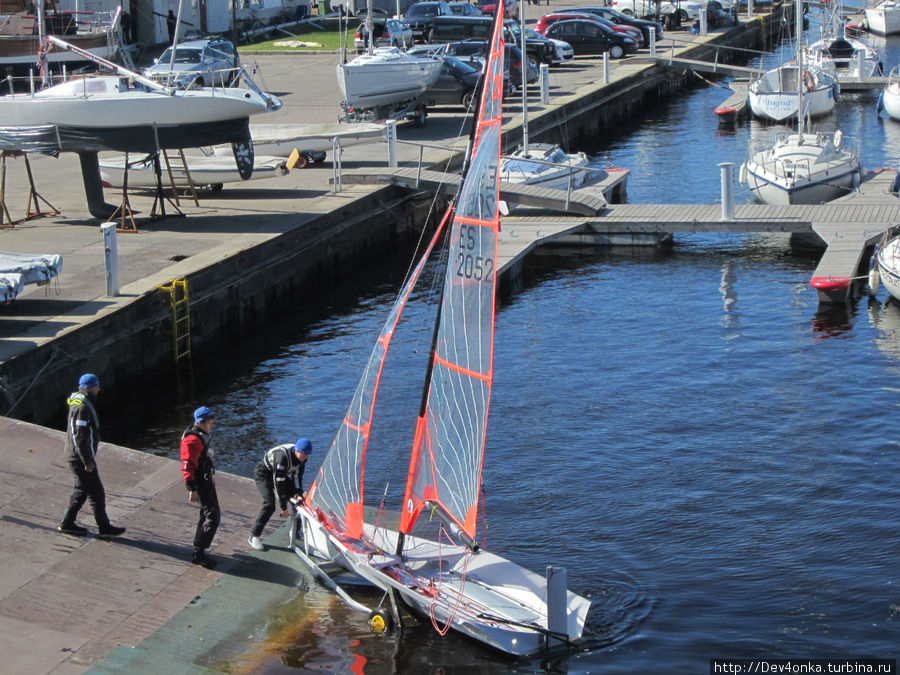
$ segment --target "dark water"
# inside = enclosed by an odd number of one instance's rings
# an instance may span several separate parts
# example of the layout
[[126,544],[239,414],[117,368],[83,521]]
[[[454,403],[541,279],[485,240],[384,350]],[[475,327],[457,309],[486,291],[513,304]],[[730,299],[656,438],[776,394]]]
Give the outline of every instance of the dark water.
[[[886,302],[885,290],[845,312],[821,313],[808,282],[816,260],[791,252],[786,238],[775,235],[679,236],[672,252],[631,250],[536,258],[528,284],[499,310],[496,329],[495,381],[484,473],[488,547],[537,572],[550,563],[567,567],[570,588],[593,599],[582,649],[563,660],[512,662],[457,637],[439,638],[427,624],[398,635],[375,636],[360,615],[317,586],[291,594],[258,630],[245,655],[222,665],[235,671],[277,672],[298,670],[377,673],[708,672],[709,657],[839,658],[900,656],[900,450],[894,421],[900,396],[900,306]],[[264,448],[305,434],[314,442],[313,468],[331,440],[398,285],[405,260],[375,271],[355,289],[337,289],[315,320],[288,317],[275,333],[243,346],[198,390],[198,398],[161,413],[149,427],[126,439],[131,445],[170,455],[191,408],[204,402],[218,411],[216,440],[220,467],[247,476]],[[594,149],[612,163],[632,168],[628,199],[633,202],[712,202],[719,198],[719,161],[743,162],[749,136],[782,130],[753,122],[721,133],[711,111],[728,93],[708,86],[696,89],[597,142]],[[875,93],[843,96],[836,114],[816,124],[861,138],[866,167],[900,165],[900,124],[875,118]],[[418,350],[419,359],[399,375],[416,374],[429,337],[425,292],[412,305],[409,337],[398,339],[398,351]],[[374,451],[369,462],[401,467],[412,426],[398,424],[399,449]],[[900,63],[900,40],[880,41],[886,66]],[[394,398],[418,400],[413,386]]]

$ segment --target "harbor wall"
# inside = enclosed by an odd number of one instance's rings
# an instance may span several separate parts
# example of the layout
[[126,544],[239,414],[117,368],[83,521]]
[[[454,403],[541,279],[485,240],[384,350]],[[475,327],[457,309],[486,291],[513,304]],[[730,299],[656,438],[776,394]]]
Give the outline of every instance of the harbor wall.
[[[216,261],[189,274],[191,340],[193,355],[210,355],[250,333],[271,329],[284,311],[303,305],[332,283],[345,279],[421,231],[428,215],[428,204],[399,188],[385,187],[301,224],[265,242]],[[0,365],[0,393],[5,399],[8,416],[40,424],[60,424],[65,415],[60,393],[86,371],[104,373],[105,398],[117,398],[117,392],[132,391],[174,373],[172,340],[172,312],[167,296],[153,289],[114,311],[82,322],[75,328]],[[690,73],[674,73],[659,65],[650,65],[612,83],[583,90],[564,105],[529,119],[530,135],[536,140],[564,143],[567,147],[616,124],[643,107],[677,95],[689,85]],[[711,58],[717,45],[757,48],[773,38],[780,29],[780,12],[775,12],[716,36],[712,42],[681,54],[687,58]],[[524,264],[521,260],[503,271],[500,281],[500,296],[510,296],[520,287]],[[514,124],[505,133],[505,146],[510,150],[520,142],[521,128]],[[463,159],[460,152],[455,161],[457,168]]]

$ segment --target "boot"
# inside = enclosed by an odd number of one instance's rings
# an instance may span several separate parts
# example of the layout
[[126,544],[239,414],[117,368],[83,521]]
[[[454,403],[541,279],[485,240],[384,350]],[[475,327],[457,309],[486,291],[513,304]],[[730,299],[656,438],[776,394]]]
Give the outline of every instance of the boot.
[[126,531],[126,528],[117,526],[108,523],[105,525],[98,527],[98,535],[102,538],[113,537],[121,535]]
[[192,556],[191,561],[192,564],[196,564],[210,570],[215,569],[217,563],[214,559],[207,555],[203,549],[195,549]]
[[58,532],[75,536],[86,536],[88,529],[73,522],[69,523],[63,522],[58,527]]

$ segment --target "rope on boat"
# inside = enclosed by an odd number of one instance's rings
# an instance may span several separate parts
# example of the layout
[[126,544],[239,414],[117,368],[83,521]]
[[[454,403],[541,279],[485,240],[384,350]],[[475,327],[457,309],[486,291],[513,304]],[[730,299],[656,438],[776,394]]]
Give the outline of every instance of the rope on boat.
[[523,623],[487,614],[481,613],[476,616],[479,618],[496,623],[500,623],[523,628],[532,630],[563,642],[572,647],[577,646],[569,638],[567,634],[554,631],[532,623]]
[[[443,628],[439,627],[435,613],[435,609],[437,605],[437,600],[432,602],[429,613],[432,624],[435,630],[442,636],[446,635],[452,626],[453,621],[462,603],[463,596],[463,592],[466,582],[468,564],[471,553],[470,549],[466,546],[464,557],[463,569],[461,573],[459,588],[457,595],[457,600],[450,612],[446,623]],[[439,529],[441,533],[438,537],[438,579],[440,580],[443,575],[442,571],[443,561],[441,542],[441,534],[446,536],[452,545],[454,542],[446,532],[442,524]]]

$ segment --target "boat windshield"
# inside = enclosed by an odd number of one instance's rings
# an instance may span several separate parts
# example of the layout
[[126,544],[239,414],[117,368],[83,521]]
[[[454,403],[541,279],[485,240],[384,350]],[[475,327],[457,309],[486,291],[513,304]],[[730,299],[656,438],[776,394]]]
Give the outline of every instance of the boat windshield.
[[[174,63],[200,63],[202,54],[202,50],[193,48],[176,48]],[[159,58],[157,63],[161,64],[165,64],[170,62],[172,58],[172,51],[169,47]]]

